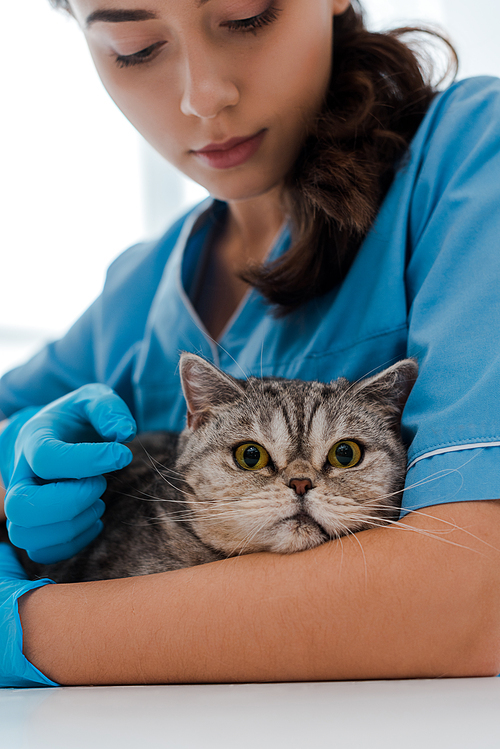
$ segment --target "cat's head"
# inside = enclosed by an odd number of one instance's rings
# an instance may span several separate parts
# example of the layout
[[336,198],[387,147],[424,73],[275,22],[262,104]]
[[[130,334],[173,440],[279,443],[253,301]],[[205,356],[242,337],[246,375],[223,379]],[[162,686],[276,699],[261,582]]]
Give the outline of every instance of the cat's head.
[[205,543],[227,555],[264,551],[288,553],[314,547],[332,538],[378,525],[397,517],[405,475],[406,453],[400,434],[401,413],[417,375],[417,365],[412,359],[404,360],[370,378],[352,383],[343,378],[327,384],[275,378],[236,380],[196,355],[184,353],[181,358],[180,374],[188,411],[188,424],[181,436],[178,467],[194,495],[186,500],[192,512],[191,526]]

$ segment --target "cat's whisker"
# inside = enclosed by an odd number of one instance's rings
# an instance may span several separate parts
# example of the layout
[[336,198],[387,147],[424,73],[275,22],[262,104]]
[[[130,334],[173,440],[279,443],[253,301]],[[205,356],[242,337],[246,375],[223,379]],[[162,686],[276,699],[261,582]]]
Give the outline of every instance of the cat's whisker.
[[146,502],[171,503],[176,504],[180,504],[179,500],[170,499],[162,497],[157,497],[150,495],[143,491],[138,489],[136,491],[145,496],[140,496],[115,489],[114,493],[119,496],[127,497],[141,501]]
[[[265,517],[263,522],[252,532],[251,530],[241,544],[240,552],[238,552],[238,556],[239,556],[245,553],[244,550],[260,531],[264,527],[269,523],[268,519],[269,518]],[[231,556],[233,556],[238,546],[233,549]]]
[[218,521],[222,517],[236,518],[239,517],[245,517],[256,514],[262,513],[262,507],[246,508],[240,508],[235,510],[225,507],[220,507],[218,503],[209,509],[207,508],[201,511],[197,508],[196,503],[193,503],[193,507],[187,507],[184,509],[177,511],[169,511],[167,518],[170,518],[188,512],[198,519]]
[[204,516],[200,516],[199,514],[195,514],[190,510],[184,510],[177,513],[173,512],[165,516],[158,516],[153,518],[149,518],[146,524],[163,524],[166,522],[184,522],[193,521],[193,519],[202,520],[208,524],[212,521],[215,522],[220,522],[221,519],[228,518],[234,518],[236,514],[227,512],[228,513],[221,512],[216,515],[212,514]]
[[[450,533],[458,529],[475,540],[497,552],[500,551],[500,549],[487,542],[483,539],[477,536],[462,526],[460,526],[453,522],[436,517],[419,509],[413,510],[411,512],[432,520],[440,522],[449,527],[448,529],[443,529],[441,533]],[[402,521],[398,520],[399,521],[393,521],[404,525]],[[410,528],[414,526],[406,526]]]
[[166,475],[174,479],[182,481],[184,480],[184,474],[171,468],[169,468],[158,462],[159,475],[161,476]]
[[170,476],[176,481],[178,475],[180,480],[183,480],[183,475],[179,472],[165,466],[159,461],[154,458],[148,451],[140,440],[139,438],[140,443],[151,466],[160,479],[164,480],[168,484],[173,488],[178,491],[183,491],[169,482],[164,474],[167,472],[171,474],[178,474]]
[[174,480],[184,481],[184,477],[182,473],[165,467],[160,464],[159,465],[160,478],[165,475]]
[[[141,501],[148,502],[174,504],[178,505],[183,503],[178,499],[172,499],[161,497],[156,497],[138,489],[136,491],[145,496],[140,497],[135,494],[128,493],[115,490],[115,494],[120,496],[127,497]],[[217,505],[213,505],[213,501],[206,500],[206,504],[213,506],[213,511],[206,517],[211,517],[218,509],[222,502],[217,502]],[[196,511],[186,506],[186,508],[178,511],[177,514],[188,512],[192,514]],[[227,511],[227,516],[233,516],[235,515],[234,511]],[[176,512],[169,511],[168,517],[172,517]],[[234,500],[241,501],[242,497],[234,498]],[[196,505],[200,504],[200,500],[196,500]],[[254,508],[254,511],[260,511],[260,508]],[[245,510],[246,513],[253,510]]]
[[144,444],[143,440],[142,440],[140,434],[137,438],[137,440],[149,462],[152,467],[155,468],[155,466],[160,464],[160,461],[159,461],[151,455],[151,454],[147,449]]
[[[346,536],[353,537],[358,544],[360,548],[363,558],[364,563],[365,579],[365,593],[367,593],[367,584],[368,578],[367,565],[366,556],[361,542],[357,536],[357,533],[350,531],[346,526],[346,533],[343,535]],[[339,524],[343,525],[342,523]]]
[[[193,497],[190,503],[194,508],[201,508],[203,510],[215,511],[220,508],[226,510],[230,510],[234,512],[233,508],[238,504],[240,505],[239,510],[244,511],[251,509],[246,506],[242,506],[246,499],[252,499],[252,497],[239,496],[239,497],[217,500],[218,501],[210,500],[201,500],[198,498],[194,499]],[[256,508],[260,510],[262,508],[258,507]]]
[[[220,510],[216,509],[212,512],[208,512],[204,514],[194,510],[187,510],[191,517],[197,520],[218,522],[224,518],[236,518],[249,515],[249,512],[241,513],[237,513],[224,509]],[[168,519],[182,515],[181,510],[177,513],[169,513],[166,519]],[[253,511],[257,513],[257,510]]]
[[[209,336],[214,344],[224,352],[236,365],[241,372],[245,380],[249,380],[249,377],[245,371],[240,364],[231,353],[224,348],[219,342]],[[207,335],[209,334],[204,333]]]
[[[352,523],[363,523],[365,527],[360,529],[353,530],[343,523],[336,519],[337,524],[341,526],[342,535],[335,534],[331,540],[338,541],[342,552],[341,563],[343,559],[343,537],[353,536],[355,541],[360,545],[365,565],[365,582],[367,572],[366,557],[360,540],[357,534],[365,530],[381,528],[394,528],[418,533],[427,537],[443,541],[457,547],[481,553],[467,546],[441,538],[441,534],[448,534],[457,529],[463,530],[477,540],[489,546],[496,551],[495,547],[488,544],[462,528],[446,521],[442,522],[453,527],[441,531],[436,529],[432,531],[413,527],[398,520],[383,520],[379,517],[367,514],[359,513],[349,518]],[[268,522],[267,516],[263,522],[250,529],[248,535],[231,550],[231,557],[235,554],[239,548],[238,555],[244,554],[246,548],[252,540]],[[225,517],[235,517],[235,512],[216,512],[201,518],[207,523],[218,522]],[[168,519],[174,522],[183,522],[192,520],[192,513],[183,517],[173,517],[169,514]],[[144,524],[135,523],[138,527],[151,524],[156,524],[164,522],[164,518],[155,518]],[[254,508],[252,512],[262,514],[261,508]],[[432,516],[420,513],[426,517],[436,519]],[[248,512],[243,513],[248,517]]]
[[[387,505],[385,506],[379,505],[380,499],[387,499],[404,493],[413,489],[422,487],[429,483],[433,482],[459,471],[460,467],[456,469],[443,469],[432,474],[414,483],[401,488],[392,492],[381,495],[377,495],[363,500],[364,505],[365,504],[373,502],[382,509],[396,508],[396,505]],[[348,505],[350,502],[338,503]]]
[[[158,461],[153,462],[152,456],[151,456],[145,451],[150,459],[150,463],[152,468],[161,480],[173,488],[173,489],[189,496],[189,492],[186,492],[173,484],[168,480],[164,474],[160,471],[155,463],[158,463]],[[175,481],[175,477],[174,478]]]
[[339,538],[335,540],[340,544],[341,553],[341,557],[339,569],[339,575],[341,575],[343,566],[344,554],[344,550],[343,537],[339,537]]
[[[229,510],[225,508],[219,509],[216,506],[213,510],[204,514],[197,511],[192,511],[196,518],[197,519],[202,519],[207,521],[218,522],[220,519],[225,517],[230,518],[242,518],[240,517],[248,518],[254,515],[258,515],[262,514],[262,508],[257,507],[239,511]],[[270,519],[267,517],[266,522]]]
[[[408,526],[401,520],[399,518],[381,517],[380,514],[372,515],[359,513],[352,517],[353,519],[358,518],[362,520],[370,520],[377,521],[382,528],[385,525],[394,524],[398,523],[400,527],[414,527],[412,526]],[[453,525],[446,523],[447,525],[451,525],[451,527],[440,529],[436,529],[432,532],[443,535],[448,535],[452,533],[456,530],[462,530],[466,533],[466,530],[457,525]],[[433,516],[422,513],[415,509],[414,514],[422,514],[423,517],[433,518]],[[387,507],[383,505],[373,509],[377,510],[387,509]],[[390,509],[398,509],[391,507],[389,506]]]
[[218,505],[226,501],[229,503],[241,502],[242,503],[246,500],[253,501],[260,504],[258,505],[262,508],[262,497],[254,492],[250,493],[251,494],[240,493],[234,496],[226,495],[219,497],[204,500],[202,497],[196,497],[195,504],[207,504],[211,506]]
[[[451,526],[453,528],[440,530],[435,529],[431,530],[419,528],[405,523],[400,520],[382,520],[378,517],[369,516],[369,515],[364,516],[360,514],[355,516],[354,520],[368,524],[369,528],[362,529],[367,530],[377,528],[392,528],[399,529],[404,531],[417,533],[462,549],[469,550],[482,555],[481,552],[463,544],[451,541],[449,539],[443,538],[443,534],[448,534],[454,530],[460,530],[473,538],[489,547],[495,551],[500,551],[500,550],[457,525],[443,521],[442,522]],[[435,520],[437,519],[430,515],[423,514],[423,516]],[[355,531],[354,535],[357,533],[362,531]]]
[[169,481],[166,477],[159,474],[163,482],[172,488],[177,492],[183,494],[188,497],[192,497],[193,496],[193,492],[186,491],[175,485]]
[[177,476],[182,479],[183,475],[181,472],[174,469],[166,466],[160,461],[155,458],[146,451],[146,456],[148,459],[148,461],[152,467],[157,467],[160,475],[164,472],[172,475],[173,476]]

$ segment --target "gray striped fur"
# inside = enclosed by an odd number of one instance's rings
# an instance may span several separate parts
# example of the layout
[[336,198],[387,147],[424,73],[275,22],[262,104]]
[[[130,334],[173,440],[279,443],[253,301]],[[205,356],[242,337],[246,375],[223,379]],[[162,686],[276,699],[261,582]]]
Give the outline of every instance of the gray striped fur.
[[[22,562],[33,577],[46,576],[66,582],[148,574],[202,564],[235,555],[264,551],[287,554],[308,549],[340,536],[397,520],[406,464],[406,452],[400,434],[400,415],[418,372],[414,360],[405,360],[370,378],[352,384],[342,378],[329,384],[272,378],[236,380],[194,354],[181,355],[181,379],[188,409],[188,425],[180,435],[153,432],[137,438],[131,446],[135,456],[131,466],[108,476],[103,532],[92,544],[71,560],[51,565],[38,565],[20,551]],[[362,444],[363,460],[351,468],[335,468],[326,461],[330,448],[341,439],[352,439]],[[234,459],[234,448],[248,441],[265,446],[272,463],[257,471],[245,471]],[[312,488],[300,497],[289,484],[294,479],[310,479]]]

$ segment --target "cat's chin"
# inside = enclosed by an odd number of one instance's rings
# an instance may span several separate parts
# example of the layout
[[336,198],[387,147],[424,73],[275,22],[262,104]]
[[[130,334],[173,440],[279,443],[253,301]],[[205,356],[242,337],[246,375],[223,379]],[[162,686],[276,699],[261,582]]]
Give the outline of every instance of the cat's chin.
[[275,553],[293,553],[306,550],[317,546],[326,542],[331,537],[308,513],[300,512],[293,516],[280,521],[274,533],[274,538],[269,550]]

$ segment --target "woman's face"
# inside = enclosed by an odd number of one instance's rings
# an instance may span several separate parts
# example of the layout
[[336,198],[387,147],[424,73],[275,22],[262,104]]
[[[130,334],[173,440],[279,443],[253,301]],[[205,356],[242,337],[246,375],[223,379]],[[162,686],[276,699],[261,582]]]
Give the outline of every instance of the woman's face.
[[350,0],[71,0],[72,9],[84,32],[99,74],[108,92],[127,118],[160,154],[216,197],[229,201],[246,199],[260,195],[280,184],[293,164],[314,115],[320,107],[330,77],[332,42],[332,16],[345,10]]

